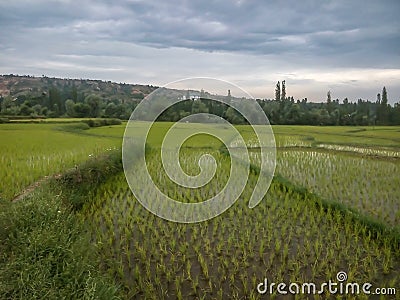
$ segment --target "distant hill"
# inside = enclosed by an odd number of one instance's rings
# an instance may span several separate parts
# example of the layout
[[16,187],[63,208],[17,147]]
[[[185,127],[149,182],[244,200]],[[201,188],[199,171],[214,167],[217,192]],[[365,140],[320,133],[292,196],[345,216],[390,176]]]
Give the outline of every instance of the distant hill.
[[38,97],[48,93],[51,88],[55,88],[61,91],[76,89],[76,93],[86,95],[91,94],[95,94],[103,98],[107,98],[111,100],[118,100],[125,101],[141,99],[143,98],[157,88],[157,87],[150,85],[145,85],[118,83],[108,81],[85,79],[54,78],[43,76],[44,77],[21,76],[11,74],[9,75],[0,75],[0,97],[11,96],[14,98],[21,98]]
[[[103,111],[99,110],[97,115],[92,115],[95,117],[104,115],[107,105],[111,103],[118,107],[118,112],[125,110],[130,110],[142,99],[157,88],[156,86],[135,84],[119,83],[108,81],[85,79],[53,78],[47,77],[22,76],[10,74],[11,75],[0,75],[0,108],[1,115],[13,116],[16,115],[55,117],[66,115],[79,116],[88,115],[87,111],[89,110],[85,105],[91,105],[87,100],[89,96],[96,100]],[[66,103],[67,100],[72,100],[78,110],[84,110],[75,113],[71,111],[67,112]],[[114,113],[114,106],[111,110],[114,117],[127,118],[123,113]]]

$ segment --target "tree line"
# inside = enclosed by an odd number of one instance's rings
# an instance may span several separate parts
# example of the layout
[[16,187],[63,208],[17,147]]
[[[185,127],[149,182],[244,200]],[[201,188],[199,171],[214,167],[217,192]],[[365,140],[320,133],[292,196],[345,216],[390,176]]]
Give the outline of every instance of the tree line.
[[286,88],[285,81],[282,81],[282,86],[278,80],[275,90],[275,99],[263,100],[257,99],[258,102],[264,110],[272,124],[322,125],[400,125],[400,101],[391,106],[388,102],[388,94],[385,86],[383,87],[382,92],[377,94],[377,98],[374,102],[367,100],[359,99],[355,102],[350,102],[347,97],[340,101],[337,99],[333,100],[330,91],[328,91],[326,101],[321,103],[308,102],[307,98],[295,101],[293,97],[286,96]]
[[106,117],[124,119],[129,119],[130,114],[136,106],[138,101],[122,102],[118,100],[107,100],[100,96],[95,94],[90,94],[80,99],[74,96],[63,99],[60,92],[56,89],[52,88],[47,95],[40,97],[33,97],[25,100],[21,103],[9,96],[0,99],[0,114],[11,118],[14,116],[37,117],[47,117],[51,118],[64,117],[80,118],[87,117],[93,118],[102,117]]
[[[360,126],[377,125],[400,125],[400,102],[396,103],[392,107],[388,102],[388,93],[384,86],[382,90],[382,94],[377,94],[377,99],[374,103],[368,100],[359,99],[355,102],[351,102],[346,98],[341,102],[337,99],[333,100],[330,91],[327,92],[327,97],[326,101],[321,103],[309,102],[307,98],[295,100],[293,96],[287,96],[286,91],[286,84],[284,80],[282,83],[278,82],[275,89],[275,99],[257,99],[257,101],[267,116],[271,124],[276,125],[356,125]],[[234,109],[228,105],[220,102],[214,101],[201,94],[199,98],[195,98],[183,101],[166,110],[159,118],[159,120],[166,121],[176,121],[188,115],[195,113],[208,113],[217,115],[222,117],[234,124],[247,124],[247,121]],[[249,101],[248,99],[238,99],[233,97],[228,89],[226,97],[227,103],[231,101],[236,101],[240,102]]]
[[[275,88],[275,99],[257,99],[258,103],[267,115],[271,124],[308,125],[400,125],[400,101],[391,106],[388,102],[388,93],[384,86],[382,92],[378,94],[375,102],[359,99],[355,102],[351,102],[346,98],[341,101],[332,98],[331,92],[328,91],[326,101],[321,103],[309,102],[307,98],[295,100],[293,96],[287,96],[285,81],[277,82]],[[142,99],[144,94],[130,95],[130,98],[119,99],[115,96],[111,97],[105,94],[83,92],[74,86],[57,87],[51,86],[47,92],[26,94],[18,97],[8,96],[0,98],[0,116],[10,117],[14,116],[47,117],[86,117],[95,118],[99,117],[129,119],[131,113]],[[168,109],[159,117],[159,121],[175,121],[194,113],[208,113],[220,116],[235,124],[247,124],[246,120],[234,109],[226,104],[213,100],[209,93],[202,91],[195,97],[191,97],[188,90],[186,100],[178,103]],[[226,95],[227,103],[231,101],[238,101],[244,103],[249,99],[240,99],[233,97],[228,90]]]

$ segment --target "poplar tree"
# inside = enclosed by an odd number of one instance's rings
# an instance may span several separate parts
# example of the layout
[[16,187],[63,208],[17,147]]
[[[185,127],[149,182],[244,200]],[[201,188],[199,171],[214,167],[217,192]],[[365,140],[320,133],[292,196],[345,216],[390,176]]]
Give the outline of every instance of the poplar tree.
[[285,80],[283,80],[282,83],[281,99],[281,100],[285,100],[286,98],[286,93]]
[[280,84],[279,80],[276,85],[275,94],[275,100],[278,101],[279,101],[281,97],[280,98],[281,94]]

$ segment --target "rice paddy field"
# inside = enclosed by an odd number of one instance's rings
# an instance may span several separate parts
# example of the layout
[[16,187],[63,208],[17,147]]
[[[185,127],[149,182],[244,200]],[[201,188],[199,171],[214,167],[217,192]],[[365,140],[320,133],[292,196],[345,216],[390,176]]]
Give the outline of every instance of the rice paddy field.
[[[114,174],[85,194],[86,204],[74,213],[83,225],[97,258],[95,267],[113,281],[119,289],[114,296],[123,299],[400,299],[400,127],[342,127],[274,126],[277,153],[275,176],[267,193],[259,205],[252,209],[248,208],[248,201],[259,177],[260,151],[253,132],[249,126],[236,126],[246,143],[252,165],[244,191],[233,206],[217,217],[200,223],[182,224],[164,220],[147,211],[134,197],[122,171]],[[126,124],[86,129],[81,129],[79,123],[47,124],[0,124],[1,169],[0,196],[4,201],[10,201],[25,188],[45,176],[65,172],[92,157],[113,149],[120,149]],[[191,189],[176,185],[161,168],[160,142],[172,123],[156,123],[148,137],[148,169],[159,189],[177,201],[186,202],[198,202],[216,195],[224,186],[230,175],[231,157],[221,150],[221,141],[203,135],[192,137],[184,143],[179,155],[183,170],[192,175],[199,173],[198,158],[204,154],[211,154],[217,162],[217,170],[213,179],[201,189]],[[330,281],[339,282],[336,275],[345,271],[347,283],[371,283],[370,294],[337,293],[325,289],[323,293],[281,294],[276,287],[261,294],[257,287],[267,279],[271,282],[301,285],[312,282],[319,287]],[[194,124],[183,124],[183,129],[199,125]],[[21,294],[7,293],[19,299]],[[36,298],[47,298],[43,293]],[[3,290],[0,283],[0,299]],[[8,264],[0,264],[0,269]]]
[[53,124],[1,124],[0,131],[0,147],[1,151],[0,162],[0,197],[6,199],[11,199],[17,195],[26,187],[45,176],[51,175],[65,171],[86,160],[92,156],[113,148],[120,147],[121,143],[119,138],[100,136],[91,136],[85,131],[79,129],[76,124],[65,125]]

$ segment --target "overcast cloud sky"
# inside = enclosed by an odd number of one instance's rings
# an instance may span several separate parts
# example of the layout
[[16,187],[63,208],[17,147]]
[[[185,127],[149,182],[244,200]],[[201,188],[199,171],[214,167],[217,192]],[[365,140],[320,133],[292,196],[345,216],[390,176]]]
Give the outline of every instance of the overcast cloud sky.
[[326,92],[330,89],[334,99],[347,97],[353,101],[359,98],[374,100],[385,84],[391,104],[400,100],[400,1],[367,1],[363,0],[343,1],[277,1],[249,0],[227,1],[183,1],[127,0],[123,1],[99,0],[94,1],[0,0],[0,74],[46,75],[60,77],[101,79],[120,82],[162,85],[172,81],[188,77],[213,77],[230,81],[240,86],[256,97],[273,99],[276,80],[286,80],[288,94],[300,99],[306,97],[313,101],[326,100]]

